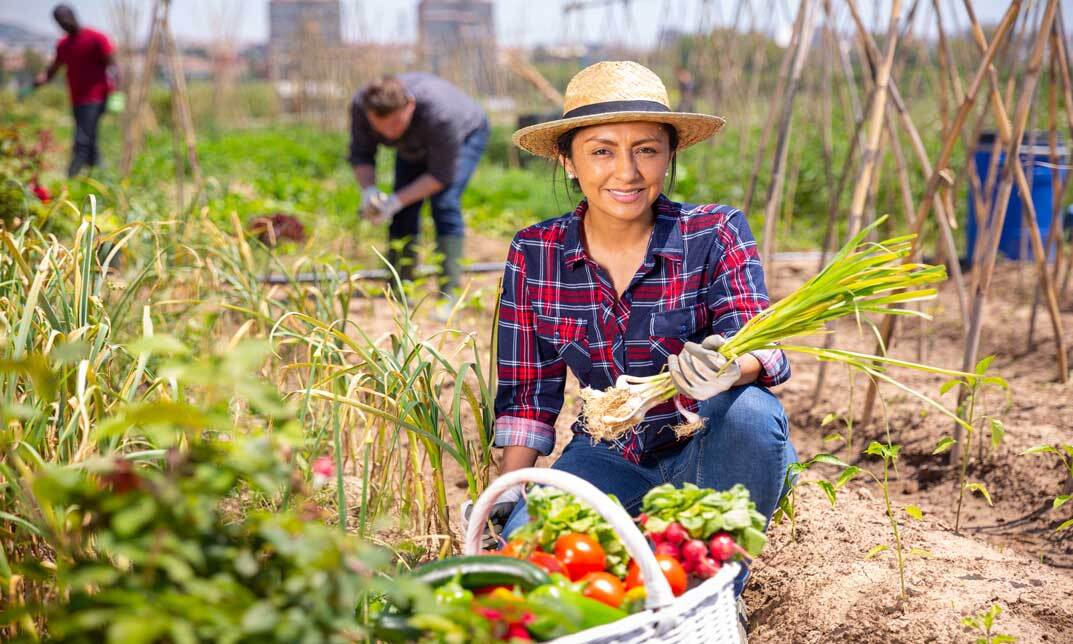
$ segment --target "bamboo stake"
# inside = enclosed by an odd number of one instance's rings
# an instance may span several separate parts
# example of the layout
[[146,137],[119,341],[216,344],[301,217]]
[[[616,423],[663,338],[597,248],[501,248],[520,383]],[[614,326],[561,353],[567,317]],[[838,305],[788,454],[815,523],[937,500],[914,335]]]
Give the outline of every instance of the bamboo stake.
[[[1005,217],[1005,212],[1019,164],[1017,157],[1034,96],[1040,72],[1045,41],[1053,23],[1057,6],[1057,0],[1049,0],[1040,27],[1040,32],[1033,47],[1017,107],[1012,139],[1009,144],[994,215],[995,220],[990,235],[980,279],[975,293],[973,315],[963,363],[971,368],[976,364],[986,303],[997,252],[1000,234]],[[1055,333],[1059,350],[1057,358],[1059,369],[1059,382],[1067,382],[1068,371],[1060,321],[1057,317],[1057,302],[1053,300],[1053,290],[1049,289],[1049,277],[1042,254],[1042,244],[1038,238],[1038,228],[1034,228],[1035,232],[1032,238],[1034,250],[1037,254],[1037,264],[1043,263],[1044,269],[1041,273],[1041,280],[1045,280],[1044,289],[1048,291],[1049,307],[1053,304],[1056,324]],[[1032,202],[1028,198],[1026,206]]]
[[[906,134],[925,176],[932,177],[935,173],[922,139],[902,98],[896,80],[892,77],[889,82],[889,91],[891,100],[898,114],[902,129]],[[940,234],[940,239],[948,256],[957,257],[956,245],[951,228],[952,217],[941,199],[935,198],[933,193],[936,221]],[[956,289],[963,322],[967,327],[969,304],[962,274],[958,263],[954,262],[950,267],[950,280]],[[849,8],[858,32],[864,40],[869,57],[874,60],[879,58],[879,50],[871,36],[867,31],[854,4],[850,3]],[[919,235],[915,245],[920,243],[919,237],[924,221],[914,221],[915,232]],[[947,160],[937,164],[936,168],[941,171],[950,158],[948,152]],[[884,324],[893,323],[893,316],[887,316],[884,320]],[[888,334],[883,337],[888,346],[892,336]],[[920,249],[914,248],[914,256]]]
[[808,5],[803,2],[800,6],[794,24],[791,39],[780,66],[775,92],[772,98],[764,128],[761,131],[761,138],[756,153],[746,192],[743,208],[744,212],[750,212],[757,182],[770,136],[775,127],[777,119],[781,112],[779,108],[783,103],[782,98],[789,80],[790,70],[800,42],[800,32]]
[[[1061,224],[1059,217],[1065,181],[1061,180],[1061,172],[1058,168],[1060,161],[1057,151],[1057,54],[1054,50],[1054,40],[1055,30],[1052,28],[1050,36],[1051,54],[1048,67],[1048,139],[1049,161],[1055,167],[1051,169],[1052,201],[1051,225],[1045,248],[1045,261],[1049,261],[1049,255],[1057,239]],[[1041,292],[1038,283],[1034,289],[1033,303],[1030,315],[1026,346],[1026,352],[1031,352],[1034,348],[1034,338]],[[1056,270],[1051,279],[1057,279]]]
[[814,0],[802,0],[798,14],[804,14],[790,75],[785,94],[785,100],[781,109],[781,117],[776,145],[775,163],[772,169],[772,179],[769,187],[764,216],[764,228],[761,255],[764,265],[770,269],[773,262],[778,207],[782,196],[793,111],[793,103],[799,84],[804,64],[810,48],[815,22]]
[[171,34],[167,14],[165,14],[163,34],[163,38],[174,85],[171,95],[172,105],[178,116],[177,120],[185,149],[187,164],[189,165],[195,190],[199,190],[202,184],[200,165],[198,161],[196,147],[196,139],[183,66],[180,54]]
[[[848,237],[853,238],[861,228],[864,207],[867,195],[880,153],[879,146],[885,120],[885,112],[890,74],[898,41],[898,28],[901,6],[900,0],[892,0],[890,19],[887,35],[888,45],[881,64],[875,77],[875,87],[870,108],[865,150],[862,156],[862,167],[853,193],[849,216]],[[852,5],[856,0],[846,0]],[[867,44],[862,48],[867,49]]]
[[[1055,34],[1054,39],[1059,65],[1059,75],[1063,90],[1063,103],[1065,110],[1066,118],[1070,133],[1070,145],[1073,145],[1073,78],[1070,73],[1068,42],[1065,32],[1064,19],[1061,6],[1059,6],[1058,13],[1059,18],[1055,20]],[[1066,300],[1073,273],[1073,243],[1069,249],[1069,256],[1065,264],[1065,273],[1062,280],[1061,299]],[[1059,253],[1059,261],[1061,261],[1061,253]]]
[[[1000,45],[1008,33],[1020,10],[1021,0],[1012,0],[997,29],[991,46],[987,49],[965,97],[956,114],[950,129],[946,134],[940,154],[935,165],[936,170],[929,175],[923,198],[919,201],[913,224],[913,232],[916,236],[912,243],[912,250],[906,260],[908,262],[915,261],[920,251],[920,234],[932,205],[942,203],[935,198],[941,182],[949,182],[948,176],[950,172],[947,166],[952,156],[953,150],[965,121],[974,104],[983,80]],[[874,383],[870,382],[862,419],[862,426],[870,421],[877,391]],[[893,337],[894,325],[891,321],[892,316],[887,316],[882,325],[881,336],[883,345],[888,348]],[[864,25],[858,24],[859,29]]]
[[134,85],[130,107],[130,118],[124,133],[124,147],[120,167],[121,174],[125,176],[129,174],[140,147],[142,138],[142,123],[141,114],[146,105],[152,78],[161,42],[161,12],[166,10],[166,2],[158,0],[153,5],[149,38],[141,76]]
[[[996,200],[995,223],[992,227],[989,240],[996,251],[1005,215],[1005,210],[1011,190],[1005,184],[1010,181],[1015,182],[1021,197],[1023,211],[1026,218],[1040,285],[1046,299],[1056,343],[1058,378],[1060,382],[1066,382],[1068,374],[1064,334],[1052,277],[1047,265],[1047,253],[1040,234],[1030,186],[1018,153],[1032,103],[1025,103],[1025,92],[1034,93],[1042,65],[1043,51],[1052,31],[1056,10],[1056,0],[1050,0],[1051,7],[1045,12],[1029,66],[1029,75],[1026,79],[1018,109],[1024,105],[1025,113],[1018,112],[1016,117],[1025,119],[1012,133],[1003,174],[1003,182]],[[1005,107],[1002,103],[997,82],[997,74],[992,67],[989,74],[992,101],[1001,129],[1008,127]],[[990,264],[985,266],[976,288],[986,293],[996,259],[990,251],[986,257]],[[975,26],[973,33],[978,48],[984,49],[986,43],[970,6],[968,10],[970,19]],[[974,319],[977,335],[981,322]],[[969,346],[974,353],[978,348]]]

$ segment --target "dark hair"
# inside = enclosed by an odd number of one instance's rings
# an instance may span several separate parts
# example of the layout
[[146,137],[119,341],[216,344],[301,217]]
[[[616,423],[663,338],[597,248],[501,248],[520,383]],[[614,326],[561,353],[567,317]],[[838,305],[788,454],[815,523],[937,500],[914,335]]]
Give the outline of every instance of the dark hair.
[[[665,192],[673,191],[676,175],[677,150],[679,139],[676,127],[666,123],[660,123],[667,135],[671,152],[669,181],[665,185]],[[571,159],[573,140],[582,127],[578,127],[570,130],[560,136],[556,142],[556,152],[567,159]],[[564,183],[567,193],[580,190],[580,184],[577,178],[569,180],[564,173]],[[560,164],[556,163],[553,172],[553,186],[555,182],[555,173]]]
[[363,110],[371,112],[381,117],[386,116],[404,107],[411,99],[409,92],[400,80],[394,76],[387,75],[369,84],[363,93],[360,101]]

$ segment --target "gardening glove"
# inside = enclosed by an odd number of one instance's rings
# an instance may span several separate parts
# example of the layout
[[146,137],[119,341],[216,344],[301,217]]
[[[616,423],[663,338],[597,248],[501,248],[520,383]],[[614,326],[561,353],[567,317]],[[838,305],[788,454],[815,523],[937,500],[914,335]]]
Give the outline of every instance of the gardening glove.
[[378,224],[385,223],[388,218],[381,213],[378,207],[378,203],[386,196],[374,185],[366,187],[362,191],[362,199],[359,214],[374,224]]
[[[518,502],[522,500],[524,485],[518,485],[503,492],[492,507],[489,519],[495,529],[496,534],[501,532]],[[462,505],[462,530],[466,530],[473,507],[473,501],[467,500]],[[489,533],[486,527],[482,547],[491,548],[497,547],[495,535]]]
[[686,342],[680,354],[668,356],[668,372],[675,386],[681,394],[698,401],[707,400],[729,389],[741,376],[740,366],[735,362],[728,364],[727,358],[717,351],[726,342],[721,335],[716,334],[705,338],[701,344]]
[[403,207],[396,193],[388,194],[381,192],[373,197],[371,205],[379,214],[383,221],[389,220]]

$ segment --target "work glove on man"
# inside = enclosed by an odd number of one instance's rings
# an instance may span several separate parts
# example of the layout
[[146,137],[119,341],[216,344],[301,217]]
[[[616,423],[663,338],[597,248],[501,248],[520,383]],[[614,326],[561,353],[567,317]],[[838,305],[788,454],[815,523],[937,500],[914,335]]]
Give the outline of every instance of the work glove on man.
[[682,351],[677,355],[668,356],[668,370],[673,383],[681,394],[698,401],[707,400],[731,388],[741,375],[740,366],[735,362],[731,363],[717,350],[726,342],[722,335],[715,334],[704,339],[701,344],[686,342]]
[[[496,534],[501,533],[506,523],[518,502],[522,500],[524,485],[518,485],[504,491],[493,505],[489,517],[489,521],[495,529]],[[468,500],[462,504],[462,530],[466,530],[474,505],[472,501]],[[498,545],[495,535],[489,533],[486,526],[481,546],[486,549],[494,549]]]
[[375,224],[385,223],[391,219],[398,211],[402,209],[402,205],[397,195],[393,193],[389,195],[381,191],[375,186],[370,186],[362,190],[362,205],[361,214]]

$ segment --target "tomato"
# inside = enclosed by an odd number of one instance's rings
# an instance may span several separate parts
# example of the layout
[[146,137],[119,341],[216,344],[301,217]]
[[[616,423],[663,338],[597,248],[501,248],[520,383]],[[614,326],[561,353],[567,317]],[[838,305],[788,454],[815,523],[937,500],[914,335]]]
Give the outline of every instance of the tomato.
[[585,534],[577,533],[568,533],[559,537],[555,544],[554,551],[556,557],[566,569],[567,575],[571,581],[577,581],[590,572],[599,572],[605,570],[606,560],[606,555],[601,545],[594,539]]
[[583,595],[615,608],[621,606],[625,593],[625,589],[621,581],[615,576],[606,572],[591,572],[580,580],[585,584]]
[[635,560],[631,560],[628,569],[627,576],[625,582],[625,586],[627,590],[631,590],[637,587],[642,586],[644,582],[638,565]]
[[527,548],[527,541],[516,539],[508,542],[498,553],[503,556],[522,559]]
[[547,571],[549,574],[556,573],[565,574],[566,570],[562,563],[550,554],[537,550],[528,556],[528,561]]
[[667,555],[657,554],[656,558],[664,575],[668,582],[674,595],[678,596],[685,592],[687,585],[687,574],[677,559]]

